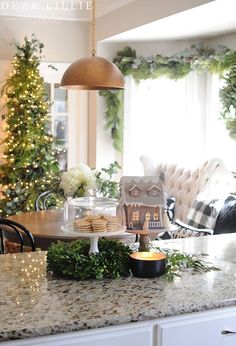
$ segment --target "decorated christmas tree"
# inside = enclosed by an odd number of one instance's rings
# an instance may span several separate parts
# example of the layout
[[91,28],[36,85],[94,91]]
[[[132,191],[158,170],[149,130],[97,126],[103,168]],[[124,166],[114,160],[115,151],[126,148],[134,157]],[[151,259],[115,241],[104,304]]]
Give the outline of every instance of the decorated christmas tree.
[[6,125],[6,139],[0,144],[4,146],[4,163],[0,168],[0,181],[2,193],[0,200],[0,215],[6,216],[34,209],[34,202],[39,193],[51,188],[58,177],[59,169],[55,154],[53,147],[53,137],[49,134],[50,122],[48,115],[50,105],[46,100],[44,81],[39,72],[39,67],[43,46],[33,35],[29,40],[26,36],[22,45],[17,42],[13,43],[16,49],[16,53],[12,62],[12,70],[2,89],[2,95],[6,100],[2,113],[2,117],[5,121]]

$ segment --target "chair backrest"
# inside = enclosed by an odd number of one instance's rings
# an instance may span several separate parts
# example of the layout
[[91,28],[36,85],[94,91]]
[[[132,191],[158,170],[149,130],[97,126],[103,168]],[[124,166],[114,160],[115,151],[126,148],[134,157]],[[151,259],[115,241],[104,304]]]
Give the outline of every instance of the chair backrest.
[[192,169],[184,168],[178,165],[165,162],[157,163],[153,162],[153,160],[146,156],[141,156],[140,159],[143,165],[144,175],[164,175],[164,187],[168,197],[175,197],[176,201],[175,206],[175,218],[179,219],[185,223],[189,211],[196,199],[198,194],[202,193],[206,197],[219,198],[228,193],[235,191],[235,181],[232,175],[221,160],[215,158],[206,160],[196,168]]
[[18,248],[18,252],[23,252],[24,250],[24,245],[30,246],[31,250],[35,252],[35,244],[33,236],[29,230],[28,230],[22,225],[16,222],[9,219],[1,218],[0,219],[0,241],[1,253],[5,254],[5,240],[10,238],[10,239],[14,241],[18,241],[19,245]]
[[56,191],[50,190],[49,190],[40,194],[35,201],[34,206],[34,207],[36,211],[45,210],[54,209],[61,205],[61,207],[65,199],[65,198]]
[[174,225],[179,229],[171,233],[171,238],[178,238],[195,237],[199,237],[204,236],[213,235],[213,230],[207,229],[197,229],[188,225],[185,224],[179,220],[175,220]]

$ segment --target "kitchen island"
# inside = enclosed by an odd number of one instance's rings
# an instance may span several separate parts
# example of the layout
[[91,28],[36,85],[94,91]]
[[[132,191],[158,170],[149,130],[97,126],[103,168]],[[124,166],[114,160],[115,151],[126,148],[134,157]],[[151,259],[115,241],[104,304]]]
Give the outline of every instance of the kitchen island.
[[[191,331],[189,324],[195,329],[204,332],[204,328],[196,323],[203,321],[203,326],[209,321],[209,329],[214,319],[213,327],[220,321],[228,321],[226,325],[220,323],[219,345],[231,345],[236,345],[236,336],[231,335],[229,328],[236,330],[236,233],[214,236],[173,240],[157,242],[160,246],[174,248],[191,253],[200,253],[208,256],[203,257],[221,270],[195,274],[188,270],[183,273],[181,277],[172,282],[168,282],[163,278],[142,279],[131,277],[112,280],[93,280],[81,281],[58,279],[46,272],[46,252],[0,255],[1,268],[0,275],[0,341],[4,345],[83,345],[87,346],[98,345],[130,345],[131,341],[138,345],[152,345],[161,346],[178,345],[177,336],[186,330]],[[170,339],[170,335],[175,339],[174,344]],[[189,346],[195,345],[194,342],[185,344]],[[213,345],[218,345],[218,338]],[[205,345],[213,344],[206,341]],[[180,329],[187,325],[184,330]]]

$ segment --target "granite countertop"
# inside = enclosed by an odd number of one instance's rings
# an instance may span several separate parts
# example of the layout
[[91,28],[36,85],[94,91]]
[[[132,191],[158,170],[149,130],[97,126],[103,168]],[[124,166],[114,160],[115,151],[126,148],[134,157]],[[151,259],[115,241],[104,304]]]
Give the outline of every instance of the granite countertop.
[[159,242],[162,247],[172,247],[185,251],[194,253],[198,252],[208,254],[207,260],[220,267],[221,271],[211,271],[207,273],[201,273],[192,275],[190,271],[186,271],[181,278],[169,283],[162,278],[144,279],[131,277],[112,280],[93,280],[85,281],[59,280],[46,273],[46,252],[0,255],[0,305],[1,309],[0,320],[0,341],[4,341],[16,339],[89,329],[132,322],[149,320],[164,317],[228,306],[235,305],[236,301],[235,281],[236,269],[236,234],[223,235],[197,238],[192,238]]

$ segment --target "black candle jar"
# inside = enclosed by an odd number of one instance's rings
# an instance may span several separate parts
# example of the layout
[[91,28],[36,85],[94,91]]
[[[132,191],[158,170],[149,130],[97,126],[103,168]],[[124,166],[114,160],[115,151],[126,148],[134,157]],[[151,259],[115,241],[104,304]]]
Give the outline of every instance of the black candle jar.
[[166,260],[166,256],[164,253],[148,252],[137,252],[130,255],[130,268],[132,272],[135,277],[146,278],[158,277],[159,276],[163,274],[164,274],[165,270]]

